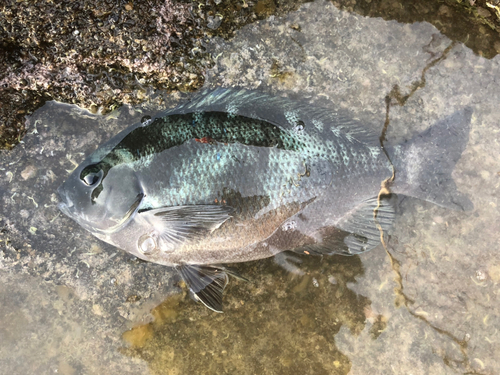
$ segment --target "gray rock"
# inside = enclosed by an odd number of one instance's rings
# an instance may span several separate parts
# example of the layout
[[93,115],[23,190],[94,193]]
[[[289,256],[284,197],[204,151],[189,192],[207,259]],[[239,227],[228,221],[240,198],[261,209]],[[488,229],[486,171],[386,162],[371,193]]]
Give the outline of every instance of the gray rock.
[[[401,24],[339,11],[330,3],[309,3],[285,17],[262,21],[241,29],[231,41],[213,38],[207,46],[217,64],[207,73],[206,86],[242,86],[311,101],[315,105],[346,109],[380,133],[388,116],[388,142],[399,142],[467,105],[474,109],[469,144],[452,175],[461,191],[473,199],[474,212],[455,212],[413,199],[400,201],[398,218],[387,243],[387,253],[382,246],[358,258],[303,258],[303,276],[292,276],[268,260],[236,266],[252,283],[231,280],[222,315],[211,313],[179,292],[169,268],[140,262],[92,237],[57,212],[54,191],[67,173],[101,142],[137,120],[181,99],[179,95],[167,97],[167,103],[150,102],[133,110],[126,107],[105,117],[51,101],[31,117],[25,143],[0,155],[0,199],[2,203],[0,270],[1,299],[0,326],[8,340],[0,342],[0,368],[5,372],[69,373],[144,373],[147,364],[152,374],[172,368],[179,373],[214,373],[223,368],[230,373],[254,374],[259,369],[278,374],[409,373],[413,374],[500,373],[497,357],[500,347],[495,331],[500,324],[498,247],[500,243],[499,184],[500,161],[499,58],[484,59],[460,44],[451,42],[428,23]],[[25,180],[21,172],[34,165],[36,172]],[[386,97],[391,99],[387,114]]]

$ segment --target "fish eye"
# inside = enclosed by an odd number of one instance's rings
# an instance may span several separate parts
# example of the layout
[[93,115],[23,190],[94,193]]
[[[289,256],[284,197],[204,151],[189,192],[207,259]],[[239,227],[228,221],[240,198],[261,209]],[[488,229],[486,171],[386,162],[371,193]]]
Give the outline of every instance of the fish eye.
[[89,175],[85,176],[83,180],[86,185],[91,186],[95,185],[98,182],[99,178],[98,174],[87,174]]
[[83,169],[80,175],[80,178],[82,182],[86,185],[91,187],[97,185],[98,183],[101,179],[103,175],[103,173],[101,169],[98,165],[91,165]]

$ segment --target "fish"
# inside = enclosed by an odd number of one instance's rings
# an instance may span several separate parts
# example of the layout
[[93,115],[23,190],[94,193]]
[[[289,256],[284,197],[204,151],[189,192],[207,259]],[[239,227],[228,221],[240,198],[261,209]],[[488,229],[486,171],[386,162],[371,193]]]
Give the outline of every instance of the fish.
[[292,262],[285,254],[330,255],[334,254],[351,255],[361,254],[378,246],[394,222],[398,195],[412,196],[454,210],[472,210],[473,205],[469,198],[458,190],[451,174],[468,142],[472,111],[468,106],[439,121],[425,131],[400,144],[386,145],[381,143],[380,136],[347,111],[314,107],[308,103],[241,88],[217,88],[205,90],[188,101],[129,127],[107,141],[81,163],[58,189],[60,210],[96,237],[141,259],[177,269],[195,299],[214,311],[222,313],[222,296],[230,276],[246,279],[225,265],[276,256],[292,269]]

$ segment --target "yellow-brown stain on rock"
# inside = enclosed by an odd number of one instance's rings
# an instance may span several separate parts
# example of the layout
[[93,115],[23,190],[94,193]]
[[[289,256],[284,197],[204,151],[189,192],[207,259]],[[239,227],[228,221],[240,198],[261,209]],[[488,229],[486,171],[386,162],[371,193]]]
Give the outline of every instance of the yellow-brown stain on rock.
[[273,0],[261,0],[259,1],[258,1],[254,9],[256,14],[260,16],[266,16],[270,15],[275,12],[276,8],[276,5]]
[[151,323],[149,324],[135,327],[130,330],[123,333],[121,338],[126,342],[134,347],[139,348],[144,347],[145,343],[149,339],[153,336],[153,328]]
[[488,273],[492,281],[493,280],[495,282],[500,282],[500,264],[495,264],[488,267]]
[[59,364],[57,373],[63,375],[74,375],[76,374],[76,370],[67,362],[63,359],[62,358],[59,362]]
[[292,290],[294,293],[298,293],[299,294],[304,292],[309,284],[310,284],[311,279],[310,276],[307,275],[303,277],[299,284],[295,286]]
[[[223,364],[226,373],[239,374],[250,374],[256,371],[256,364],[267,373],[286,375],[293,373],[321,375],[345,375],[351,370],[351,360],[335,346],[335,336],[343,325],[356,335],[365,328],[365,310],[371,303],[367,298],[352,291],[346,284],[356,282],[355,277],[364,273],[359,257],[330,257],[321,261],[317,257],[303,256],[300,267],[305,276],[292,275],[269,260],[251,262],[234,266],[237,272],[248,278],[252,282],[245,282],[232,278],[223,299],[224,314],[214,313],[188,297],[187,293],[171,296],[151,311],[155,321],[138,326],[122,334],[125,345],[119,352],[146,361],[152,374],[182,374],[217,373]],[[328,279],[334,273],[337,284],[330,283]],[[312,286],[312,278],[317,280],[319,287]],[[339,289],[343,289],[338,298],[334,297]]]
[[180,295],[174,295],[152,310],[151,313],[154,316],[156,324],[173,323],[176,319],[178,315],[179,304],[181,297]]

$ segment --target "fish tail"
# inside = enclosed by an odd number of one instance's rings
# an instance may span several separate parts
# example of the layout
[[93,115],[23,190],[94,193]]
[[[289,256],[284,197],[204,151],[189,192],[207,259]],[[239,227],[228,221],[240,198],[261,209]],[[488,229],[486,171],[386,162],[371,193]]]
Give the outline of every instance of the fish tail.
[[472,109],[468,107],[458,111],[435,124],[425,131],[415,136],[410,140],[400,145],[387,148],[388,154],[395,168],[395,178],[391,186],[391,191],[425,200],[447,208],[466,211],[473,209],[473,205],[467,196],[458,191],[455,183],[451,175],[453,170],[468,142],[471,121]]

